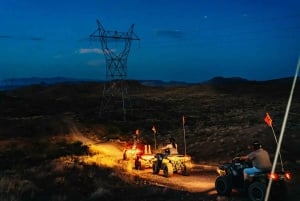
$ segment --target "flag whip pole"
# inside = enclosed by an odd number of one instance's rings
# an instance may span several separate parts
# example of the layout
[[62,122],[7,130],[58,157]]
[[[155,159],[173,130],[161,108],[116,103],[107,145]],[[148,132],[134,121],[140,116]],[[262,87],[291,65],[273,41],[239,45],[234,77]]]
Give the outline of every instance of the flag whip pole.
[[154,125],[153,125],[152,129],[154,136],[154,148],[156,151],[156,135],[157,131]]
[[[287,120],[293,96],[293,94],[297,79],[300,66],[300,57],[299,57],[297,66],[295,74],[293,81],[292,87],[290,93],[289,99],[287,104],[286,111],[284,117],[283,123],[282,125],[280,134],[279,139],[277,146],[275,157],[272,167],[272,175],[275,171],[275,169],[278,157],[282,142]],[[265,201],[268,201],[269,196],[272,182],[272,180],[270,179],[268,184],[265,199]]]
[[155,147],[154,145],[155,151],[157,149],[156,146],[156,136],[154,131],[154,139]]
[[[279,150],[279,156],[281,165],[281,169],[283,173],[284,171],[283,162],[282,157],[280,152]],[[277,147],[278,145],[278,141],[276,136],[272,125],[271,126],[271,127],[274,137]]]
[[184,141],[184,153],[186,157],[186,143],[185,130],[185,118],[183,115],[182,119],[183,127]]

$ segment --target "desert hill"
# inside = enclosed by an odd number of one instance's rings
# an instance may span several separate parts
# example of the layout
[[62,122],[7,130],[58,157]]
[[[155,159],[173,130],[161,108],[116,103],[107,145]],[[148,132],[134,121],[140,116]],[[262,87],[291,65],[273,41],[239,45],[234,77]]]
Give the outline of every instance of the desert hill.
[[[136,129],[140,129],[140,140],[153,146],[154,142],[152,128],[154,124],[157,131],[156,137],[158,146],[162,146],[170,136],[175,138],[179,146],[179,152],[184,153],[182,116],[186,117],[184,129],[186,136],[187,153],[191,155],[194,162],[205,164],[217,164],[221,162],[230,161],[234,156],[248,153],[247,147],[253,140],[260,139],[273,158],[276,149],[276,145],[272,131],[264,122],[265,113],[269,112],[271,116],[275,133],[279,135],[293,79],[288,78],[266,81],[252,81],[236,78],[222,78],[218,77],[205,83],[194,84],[156,85],[144,85],[140,82],[132,80],[128,82],[128,93],[126,117],[124,122],[122,107],[119,96],[112,98],[103,114],[99,116],[103,83],[95,82],[56,83],[51,85],[37,84],[0,92],[0,157],[1,161],[0,169],[1,177],[0,199],[9,200],[11,196],[18,196],[23,200],[29,200],[33,197],[37,200],[92,200],[93,196],[99,197],[103,200],[113,200],[111,196],[117,192],[114,200],[126,199],[122,196],[132,195],[126,200],[134,200],[137,186],[121,180],[109,169],[78,164],[76,156],[87,155],[88,148],[79,141],[72,142],[65,139],[72,133],[79,133],[90,139],[97,139],[103,142],[114,140],[121,142],[128,142],[132,140],[132,136]],[[299,169],[300,141],[299,131],[300,125],[299,117],[300,105],[300,85],[298,81],[293,99],[286,128],[281,152],[286,168],[293,170]],[[151,200],[157,200],[157,192],[164,194],[164,200],[174,200],[174,196],[181,196],[186,200],[194,200],[199,198],[199,194],[192,195],[188,193],[154,188],[138,187],[140,199]],[[51,164],[62,160],[66,161],[68,165],[67,169],[56,171]]]
[[[123,140],[129,139],[136,128],[142,131],[141,137],[149,143],[153,143],[153,134],[151,129],[154,124],[158,131],[157,137],[161,143],[165,143],[165,139],[171,136],[175,137],[183,150],[183,139],[182,116],[186,116],[186,123],[185,127],[187,142],[187,151],[198,161],[216,161],[222,159],[226,160],[234,154],[241,154],[253,139],[261,139],[273,153],[275,147],[274,138],[271,130],[263,121],[265,113],[269,112],[273,120],[273,126],[276,134],[279,135],[292,82],[291,78],[266,81],[249,81],[242,79],[215,78],[207,83],[181,86],[153,87],[143,85],[136,81],[129,81],[128,95],[130,102],[127,107],[127,120],[123,122],[121,104],[117,101],[109,102],[107,111],[100,117],[99,112],[103,84],[95,82],[54,84],[50,86],[35,85],[8,91],[1,92],[0,136],[4,138],[19,137],[39,137],[64,134],[70,132],[70,125],[74,125],[87,135],[94,135],[104,138],[119,138]],[[300,142],[297,133],[300,127],[299,116],[300,106],[299,81],[293,99],[284,139],[283,154],[295,162],[299,154],[296,148]],[[204,147],[207,152],[202,152]]]

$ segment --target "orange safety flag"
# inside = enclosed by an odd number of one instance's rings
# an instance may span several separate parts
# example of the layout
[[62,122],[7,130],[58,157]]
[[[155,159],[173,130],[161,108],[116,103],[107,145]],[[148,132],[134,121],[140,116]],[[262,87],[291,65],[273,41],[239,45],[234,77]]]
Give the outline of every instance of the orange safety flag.
[[152,130],[154,133],[155,135],[156,133],[156,129],[154,125],[153,124]]
[[183,114],[182,118],[182,122],[184,126],[185,124],[185,116]]
[[270,113],[266,113],[266,115],[264,119],[265,123],[270,127],[272,127],[272,120],[269,114]]
[[136,129],[135,134],[138,135],[140,134],[140,130],[138,129]]

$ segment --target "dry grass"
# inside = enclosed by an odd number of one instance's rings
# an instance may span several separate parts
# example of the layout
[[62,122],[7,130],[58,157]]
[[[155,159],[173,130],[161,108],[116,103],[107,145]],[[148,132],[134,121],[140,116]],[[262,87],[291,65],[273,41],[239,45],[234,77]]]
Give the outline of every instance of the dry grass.
[[[125,182],[119,179],[121,176],[109,169],[117,163],[113,157],[103,157],[97,154],[104,150],[89,149],[80,142],[62,141],[74,132],[74,127],[85,136],[104,141],[115,139],[122,141],[131,140],[132,135],[138,127],[141,131],[141,140],[149,144],[154,144],[152,126],[156,125],[158,146],[164,144],[170,136],[175,137],[179,146],[179,152],[183,153],[184,147],[183,140],[182,115],[186,115],[186,123],[185,128],[188,154],[192,156],[193,161],[203,163],[217,163],[229,160],[236,155],[246,153],[248,144],[255,138],[259,138],[270,152],[272,156],[276,148],[272,131],[262,122],[266,111],[272,116],[275,132],[279,134],[290,87],[289,82],[269,82],[261,83],[251,82],[238,85],[200,85],[180,87],[147,87],[132,83],[129,90],[132,106],[127,112],[127,122],[122,121],[122,114],[121,105],[110,105],[102,117],[98,117],[102,86],[96,83],[65,85],[58,85],[46,87],[34,86],[7,92],[1,92],[0,111],[0,128],[1,144],[0,157],[1,161],[0,168],[0,200],[21,201],[32,200],[55,201],[78,200],[107,200],[120,199],[134,193],[136,185],[130,184],[135,178],[126,177]],[[300,140],[299,132],[300,90],[296,90],[285,134],[282,150],[282,155],[288,168],[299,168]],[[158,201],[157,192],[164,194],[160,189],[145,190],[139,186],[140,197],[149,196]],[[192,195],[183,196],[185,200],[197,200]],[[177,192],[172,197],[166,195],[165,199],[173,200]],[[134,200],[130,195],[127,200]]]

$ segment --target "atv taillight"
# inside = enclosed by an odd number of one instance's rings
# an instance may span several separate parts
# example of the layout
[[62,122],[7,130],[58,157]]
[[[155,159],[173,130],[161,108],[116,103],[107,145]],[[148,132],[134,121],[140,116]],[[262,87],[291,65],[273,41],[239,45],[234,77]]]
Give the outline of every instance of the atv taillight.
[[291,173],[289,172],[285,172],[285,174],[284,175],[287,180],[291,180],[292,176],[291,178]]
[[284,180],[282,179],[290,180],[291,178],[291,173],[289,172],[286,172],[282,173],[278,173],[268,174],[268,178],[276,181],[277,180]]
[[277,173],[273,173],[273,175],[271,172],[269,175],[268,173],[268,178],[274,180],[278,180],[279,177]]

